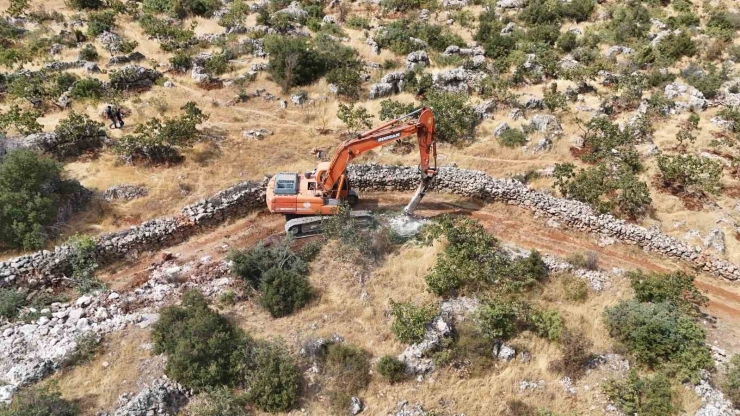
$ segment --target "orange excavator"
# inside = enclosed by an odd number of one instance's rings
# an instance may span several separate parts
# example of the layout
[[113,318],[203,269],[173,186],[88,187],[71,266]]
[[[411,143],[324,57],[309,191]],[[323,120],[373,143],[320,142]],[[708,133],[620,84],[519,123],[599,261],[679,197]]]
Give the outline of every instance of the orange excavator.
[[[314,171],[301,174],[297,173],[279,173],[270,179],[267,187],[266,200],[268,209],[274,213],[281,213],[286,215],[285,231],[290,235],[302,237],[321,233],[322,217],[338,213],[341,201],[346,201],[352,208],[359,203],[359,196],[352,188],[346,173],[346,167],[353,159],[370,150],[416,135],[419,143],[421,181],[414,196],[404,210],[406,215],[411,216],[427,190],[437,171],[436,162],[436,144],[433,112],[428,108],[424,107],[402,117],[393,120],[345,141],[336,149],[330,161],[319,163]],[[372,221],[369,211],[352,211],[352,216],[362,223]]]

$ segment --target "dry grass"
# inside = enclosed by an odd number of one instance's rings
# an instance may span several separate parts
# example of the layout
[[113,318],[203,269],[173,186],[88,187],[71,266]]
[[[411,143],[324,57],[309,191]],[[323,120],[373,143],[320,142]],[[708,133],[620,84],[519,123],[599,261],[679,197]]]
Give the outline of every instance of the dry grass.
[[[97,411],[114,408],[120,395],[125,392],[138,392],[150,381],[162,374],[163,362],[160,357],[151,357],[150,351],[143,349],[142,345],[150,342],[149,330],[130,329],[125,332],[112,334],[105,338],[101,353],[87,363],[62,372],[54,376],[51,380],[56,380],[64,398],[78,402],[83,410],[83,414],[93,414]],[[103,363],[108,363],[107,368]]]

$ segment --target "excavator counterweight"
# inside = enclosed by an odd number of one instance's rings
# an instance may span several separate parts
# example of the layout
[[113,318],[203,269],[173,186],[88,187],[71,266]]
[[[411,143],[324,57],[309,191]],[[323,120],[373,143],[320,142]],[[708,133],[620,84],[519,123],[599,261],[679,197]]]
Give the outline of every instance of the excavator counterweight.
[[[322,217],[337,214],[341,201],[345,201],[354,208],[359,201],[359,196],[352,188],[346,173],[347,166],[353,159],[370,150],[408,138],[415,135],[418,140],[420,156],[420,184],[414,196],[404,210],[406,215],[411,215],[423,197],[436,173],[436,145],[433,112],[428,108],[424,107],[409,114],[367,131],[345,141],[336,148],[330,161],[319,163],[314,171],[301,174],[281,172],[271,178],[268,184],[266,200],[268,209],[272,212],[286,215],[286,232],[297,237],[308,236],[321,233]],[[360,223],[371,220],[370,212],[353,210],[352,214]]]

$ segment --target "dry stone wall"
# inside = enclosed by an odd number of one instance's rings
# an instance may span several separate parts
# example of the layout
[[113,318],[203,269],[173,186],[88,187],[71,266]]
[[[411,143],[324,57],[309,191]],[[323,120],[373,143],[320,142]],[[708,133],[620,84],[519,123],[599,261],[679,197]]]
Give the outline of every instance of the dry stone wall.
[[[493,178],[482,172],[448,167],[442,167],[432,185],[433,191],[460,195],[490,202],[496,201],[519,206],[556,219],[560,222],[579,230],[606,235],[625,243],[638,245],[645,250],[658,252],[673,258],[684,260],[706,272],[731,280],[740,279],[740,268],[734,264],[698,250],[682,241],[653,230],[604,214],[598,214],[587,204],[572,200],[558,198],[544,192],[534,190],[515,180]],[[354,187],[367,190],[387,191],[413,190],[418,184],[419,171],[415,168],[396,166],[370,165],[355,165],[350,167],[350,178]]]
[[[98,262],[105,263],[144,251],[175,244],[196,233],[203,227],[209,227],[263,206],[265,183],[242,182],[207,199],[183,208],[180,216],[151,220],[129,229],[102,235],[97,238],[97,248]],[[72,247],[63,244],[52,251],[46,250],[0,262],[0,285],[44,286],[58,284],[62,281],[62,277],[70,273],[69,259],[72,253]]]
[[[434,192],[455,194],[490,202],[496,201],[519,206],[552,218],[573,228],[614,238],[624,243],[635,244],[648,251],[655,251],[690,263],[699,269],[730,280],[740,279],[740,267],[698,249],[680,240],[608,215],[597,214],[589,205],[576,201],[558,198],[541,191],[536,191],[515,180],[493,178],[482,172],[442,166],[432,186]],[[179,216],[152,220],[126,230],[100,236],[97,240],[98,261],[103,263],[127,256],[177,243],[207,227],[219,224],[226,220],[264,206],[265,183],[242,182],[210,198],[184,208]],[[58,284],[69,271],[70,246],[60,246],[51,251],[42,251],[0,262],[0,284],[29,286]],[[373,164],[349,166],[348,173],[354,187],[361,190],[386,191],[409,191],[417,188],[419,175],[416,168]]]

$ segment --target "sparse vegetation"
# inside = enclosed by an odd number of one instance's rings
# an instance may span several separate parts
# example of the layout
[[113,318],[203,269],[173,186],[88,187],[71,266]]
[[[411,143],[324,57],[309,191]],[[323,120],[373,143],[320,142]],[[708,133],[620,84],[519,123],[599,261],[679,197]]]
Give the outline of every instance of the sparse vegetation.
[[428,305],[419,306],[408,302],[398,303],[391,301],[391,314],[394,318],[391,328],[393,333],[399,341],[410,344],[421,342],[424,338],[426,331],[426,326],[437,314],[436,308]]
[[394,356],[384,356],[377,362],[376,367],[379,374],[388,382],[392,384],[399,382],[405,379],[405,367],[403,363]]
[[370,381],[370,370],[369,353],[359,348],[341,343],[332,343],[327,347],[325,356],[323,360],[323,371],[326,381],[325,391],[328,395],[331,406],[339,413],[344,413],[351,407],[351,397],[357,395],[366,388]]
[[232,272],[244,279],[247,285],[259,292],[259,303],[274,317],[280,317],[288,315],[306,305],[311,297],[312,291],[307,279],[308,270],[307,259],[302,258],[291,250],[287,241],[271,247],[259,245],[247,251],[234,251],[230,253],[229,260],[233,263]]
[[640,377],[634,369],[625,380],[609,380],[603,387],[604,392],[619,409],[626,414],[637,414],[649,416],[675,415],[681,410],[673,403],[675,399],[669,380],[664,374],[658,373],[651,377]]
[[208,119],[208,115],[202,112],[192,101],[181,107],[185,114],[177,118],[166,118],[162,120],[156,117],[151,119],[144,124],[137,125],[132,135],[126,135],[115,143],[114,150],[124,161],[131,163],[142,161],[155,164],[179,162],[182,158],[177,148],[189,147],[202,136],[196,126]]
[[636,301],[624,301],[606,310],[604,316],[606,325],[611,335],[622,344],[638,363],[653,369],[663,369],[680,381],[697,380],[699,370],[712,367],[712,360],[705,342],[705,331],[692,320],[669,303],[644,303]]
[[547,276],[547,269],[538,252],[534,251],[525,257],[513,260],[499,250],[498,243],[481,225],[468,219],[444,217],[428,228],[426,238],[430,240],[445,237],[448,244],[443,254],[437,259],[437,263],[425,279],[430,290],[436,294],[446,296],[461,291],[473,291],[482,287],[490,287],[502,293],[520,291],[529,288]]
[[66,416],[76,416],[80,414],[78,405],[63,398],[56,385],[52,383],[46,386],[42,385],[32,386],[22,390],[14,396],[12,403],[8,404],[0,404],[0,416],[30,416],[43,415]]

